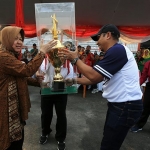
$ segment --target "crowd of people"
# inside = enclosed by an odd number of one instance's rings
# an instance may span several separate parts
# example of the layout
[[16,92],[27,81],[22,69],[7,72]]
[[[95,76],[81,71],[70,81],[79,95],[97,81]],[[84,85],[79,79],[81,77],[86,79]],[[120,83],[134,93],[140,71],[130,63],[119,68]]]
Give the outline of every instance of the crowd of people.
[[[86,48],[82,47],[81,47],[79,44],[77,48],[78,50],[79,59],[81,59],[83,63],[84,63],[89,66],[93,67],[99,60],[103,59],[104,55],[104,51],[103,53],[99,48],[100,53],[98,54],[97,50],[96,52],[95,50],[93,54],[91,51],[91,46],[89,45],[88,44]],[[102,93],[102,88],[100,87],[102,87],[101,83],[97,83],[99,84],[88,85],[87,89],[91,90],[91,94],[92,92],[93,94],[98,92],[101,91]],[[79,75],[79,77],[82,77],[82,75],[80,71],[78,69]]]
[[27,46],[26,45],[25,50],[23,54],[21,52],[21,56],[20,60],[26,63],[27,65],[29,62],[30,61],[36,56],[38,52],[37,46],[34,42],[33,47],[34,48],[29,51]]
[[[109,24],[102,27],[97,34],[90,36],[95,41],[96,41],[101,51],[99,55],[95,52],[91,54],[91,47],[89,44],[85,49],[79,45],[75,51],[71,51],[64,49],[58,52],[58,57],[65,58],[64,62],[68,62],[69,69],[66,69],[63,65],[61,72],[67,84],[73,77],[73,65],[78,69],[79,75],[77,79],[77,83],[83,85],[92,85],[95,91],[98,83],[103,82],[103,97],[107,99],[108,103],[108,107],[100,150],[119,150],[129,130],[136,132],[140,130],[145,125],[150,113],[149,109],[150,101],[149,103],[150,81],[150,53],[148,49],[145,49],[138,52],[135,58],[129,48],[118,43],[120,35],[118,28],[115,25]],[[24,138],[24,130],[25,122],[28,118],[28,113],[31,107],[27,85],[41,86],[40,84],[46,75],[50,76],[54,69],[50,61],[46,62],[50,58],[46,54],[50,52],[57,42],[53,40],[46,44],[42,44],[39,51],[36,47],[36,44],[33,44],[33,48],[30,52],[26,49],[21,60],[19,55],[23,45],[24,37],[24,31],[22,28],[9,26],[2,29],[1,33],[0,64],[1,62],[0,73],[0,117],[0,150],[22,150]],[[53,105],[55,108],[57,117],[56,124],[56,131],[55,138],[58,143],[57,150],[66,150],[65,141],[67,133],[67,119],[66,115],[67,99],[67,94],[59,94],[61,95],[53,94],[55,95],[41,96],[41,121],[42,133],[40,137],[39,144],[46,144],[49,135],[52,131],[50,127],[53,115]],[[146,81],[146,87],[143,95],[140,86]],[[38,73],[39,67],[42,72],[42,74]],[[35,73],[36,77],[31,78]],[[142,100],[142,94],[143,96],[143,103]]]

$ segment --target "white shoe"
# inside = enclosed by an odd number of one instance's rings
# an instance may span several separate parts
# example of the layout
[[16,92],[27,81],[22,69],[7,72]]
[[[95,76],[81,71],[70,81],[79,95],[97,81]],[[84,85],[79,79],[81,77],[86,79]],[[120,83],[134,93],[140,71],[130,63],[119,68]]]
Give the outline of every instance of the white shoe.
[[100,91],[97,89],[93,89],[91,93],[95,94],[96,93]]
[[93,89],[91,93],[94,94],[95,93],[95,89],[94,91]]
[[99,90],[97,89],[94,91],[99,92]]
[[91,85],[88,85],[88,91],[91,87]]

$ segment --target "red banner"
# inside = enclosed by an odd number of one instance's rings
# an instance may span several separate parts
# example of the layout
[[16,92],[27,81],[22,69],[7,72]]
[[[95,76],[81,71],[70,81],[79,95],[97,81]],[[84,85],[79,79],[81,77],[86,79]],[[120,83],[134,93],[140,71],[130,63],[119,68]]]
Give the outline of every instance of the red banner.
[[[36,36],[36,25],[30,25],[24,24],[24,17],[23,4],[23,0],[16,0],[16,12],[15,21],[15,25],[23,28],[25,32],[25,36],[31,38]],[[134,36],[143,37],[150,36],[150,27],[145,27],[131,26],[133,27],[127,26],[119,26],[118,28],[122,34],[130,36]],[[100,27],[98,26],[77,26],[76,29],[76,36],[80,38],[90,37],[91,35],[95,34],[99,31]],[[72,34],[71,31],[67,30],[64,30],[64,32],[66,35],[70,35]]]

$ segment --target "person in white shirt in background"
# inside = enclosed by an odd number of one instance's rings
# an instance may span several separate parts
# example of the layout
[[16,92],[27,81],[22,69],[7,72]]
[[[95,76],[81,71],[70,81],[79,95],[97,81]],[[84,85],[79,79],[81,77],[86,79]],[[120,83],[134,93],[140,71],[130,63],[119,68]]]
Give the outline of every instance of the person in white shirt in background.
[[[50,127],[53,116],[53,106],[55,106],[56,116],[57,114],[56,127],[56,131],[55,138],[58,143],[58,150],[64,150],[65,148],[65,141],[67,129],[66,107],[67,105],[67,94],[54,94],[56,95],[41,96],[41,110],[42,112],[41,117],[42,135],[41,135],[39,143],[41,144],[45,144],[47,141],[49,135],[52,131]],[[41,71],[44,75],[44,78],[43,83],[45,83],[49,86],[51,87],[52,85],[52,81],[55,73],[53,65],[49,62],[48,58],[45,58],[40,68],[40,73]],[[71,61],[64,60],[65,64],[61,66],[61,74],[64,78],[65,79],[73,78],[73,68],[71,63],[69,62]],[[66,68],[65,66],[66,65]]]
[[[95,94],[96,93],[100,91],[102,92],[102,86],[104,82],[102,82],[104,81],[100,82],[96,84],[94,84],[92,85],[93,89],[91,93]],[[100,54],[95,57],[99,57],[98,58],[95,64],[99,61],[103,59],[104,55],[104,52],[100,52]]]

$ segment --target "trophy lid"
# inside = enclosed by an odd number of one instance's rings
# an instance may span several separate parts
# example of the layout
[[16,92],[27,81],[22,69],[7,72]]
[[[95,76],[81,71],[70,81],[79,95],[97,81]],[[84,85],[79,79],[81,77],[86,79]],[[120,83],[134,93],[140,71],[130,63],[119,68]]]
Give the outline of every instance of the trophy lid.
[[[47,37],[46,34],[51,34],[50,35],[51,38],[56,40],[58,39],[62,39],[62,34],[64,34],[63,30],[64,31],[67,30],[71,31],[70,39],[75,39],[75,29],[76,31],[75,22],[75,4],[74,2],[71,2],[67,3],[36,3],[35,6],[36,25],[37,34],[38,38],[38,44],[40,45],[41,38],[42,40],[43,38],[45,42],[47,41],[46,37]],[[43,28],[44,30],[45,28],[44,32],[45,34],[43,34]],[[63,41],[61,40],[60,40],[61,42]]]

